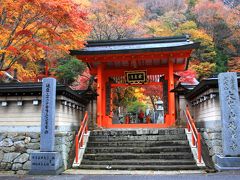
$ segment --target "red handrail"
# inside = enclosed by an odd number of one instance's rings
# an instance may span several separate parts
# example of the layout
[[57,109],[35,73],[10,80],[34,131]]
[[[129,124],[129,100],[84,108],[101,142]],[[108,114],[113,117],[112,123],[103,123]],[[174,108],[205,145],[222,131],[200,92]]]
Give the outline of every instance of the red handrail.
[[200,164],[202,160],[202,154],[201,139],[201,135],[198,131],[195,125],[195,123],[190,113],[188,105],[186,105],[186,109],[185,113],[187,120],[187,126],[188,132],[192,131],[192,142],[193,146],[196,146],[197,148],[197,150],[198,160]]
[[76,134],[75,143],[75,151],[76,163],[78,163],[79,158],[78,156],[79,152],[79,148],[82,147],[83,147],[83,140],[84,134],[86,134],[88,130],[88,113],[86,110],[83,121],[81,122],[80,123],[80,127],[78,133]]

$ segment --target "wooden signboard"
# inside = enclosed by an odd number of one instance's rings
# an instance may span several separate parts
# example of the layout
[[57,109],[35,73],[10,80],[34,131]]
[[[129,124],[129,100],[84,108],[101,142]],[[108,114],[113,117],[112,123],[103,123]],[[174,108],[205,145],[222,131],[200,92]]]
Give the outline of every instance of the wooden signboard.
[[140,70],[138,71],[125,71],[125,73],[126,83],[131,84],[142,84],[147,82],[147,74],[146,70]]

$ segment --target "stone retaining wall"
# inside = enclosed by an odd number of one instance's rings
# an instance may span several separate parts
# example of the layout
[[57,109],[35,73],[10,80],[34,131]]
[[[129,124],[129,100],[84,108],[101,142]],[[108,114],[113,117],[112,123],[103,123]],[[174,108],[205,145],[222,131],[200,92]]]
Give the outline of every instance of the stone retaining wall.
[[[24,132],[15,132],[17,133],[9,132],[1,132],[0,135],[0,171],[12,171],[12,173],[20,174],[24,174],[28,173],[31,164],[30,161],[30,153],[35,152],[40,150],[40,133],[32,132],[22,133]],[[74,156],[74,144],[75,132],[57,132],[55,139],[55,151],[61,152],[65,170],[71,166]]]
[[200,130],[202,137],[205,141],[208,147],[210,157],[211,157],[214,163],[215,163],[215,156],[223,153],[222,144],[222,137],[221,130],[219,129],[202,128],[201,128]]

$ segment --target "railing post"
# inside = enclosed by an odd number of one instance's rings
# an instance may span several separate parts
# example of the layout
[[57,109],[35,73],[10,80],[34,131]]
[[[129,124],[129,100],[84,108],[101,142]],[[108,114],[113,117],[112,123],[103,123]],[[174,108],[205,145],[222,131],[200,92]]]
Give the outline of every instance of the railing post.
[[78,135],[76,135],[75,140],[75,151],[76,163],[78,163],[78,154],[79,148]]
[[88,131],[88,124],[86,124],[85,133],[86,135]]
[[186,106],[186,112],[188,112],[189,111],[188,106],[187,104]]
[[75,151],[76,163],[78,163],[79,157],[79,148],[82,147],[83,147],[84,138],[84,134],[87,134],[88,128],[88,115],[86,111],[84,117],[84,118],[80,123],[80,128],[76,136],[75,141]]
[[83,135],[80,141],[80,147],[83,147]]
[[187,129],[189,133],[190,131],[190,126],[188,121],[187,123]]
[[197,135],[197,141],[198,155],[198,160],[200,164],[201,162],[202,148],[201,147],[201,135],[199,132]]
[[196,146],[196,144],[194,136],[194,132],[192,132],[192,145],[195,146]]
[[187,128],[189,133],[191,129],[192,131],[192,144],[193,146],[197,146],[197,154],[198,162],[201,163],[202,161],[202,154],[201,139],[201,135],[198,131],[196,127],[193,119],[189,111],[189,108],[187,104],[186,107],[186,118],[188,119],[187,122]]

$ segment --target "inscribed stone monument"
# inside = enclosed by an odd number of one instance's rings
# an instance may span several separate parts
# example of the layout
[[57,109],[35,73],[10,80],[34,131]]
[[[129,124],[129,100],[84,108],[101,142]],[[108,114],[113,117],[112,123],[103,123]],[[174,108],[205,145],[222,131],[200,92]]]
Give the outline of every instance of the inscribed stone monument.
[[41,136],[40,150],[44,152],[45,151],[54,151],[55,136],[54,132],[55,128],[55,112],[56,92],[56,80],[53,78],[46,78],[45,80],[44,78],[42,89],[42,105],[41,124]]
[[216,168],[219,170],[223,170],[240,169],[240,104],[238,88],[237,73],[220,73],[218,77],[219,93],[220,102],[221,108],[222,133],[222,139],[223,155],[218,155],[216,158]]
[[36,152],[31,154],[31,167],[30,174],[59,174],[62,170],[62,161],[61,156],[59,152],[54,152],[55,136],[55,115],[56,93],[56,79],[52,78],[45,78],[43,79],[42,88],[42,104],[41,125],[40,148],[40,152]]

